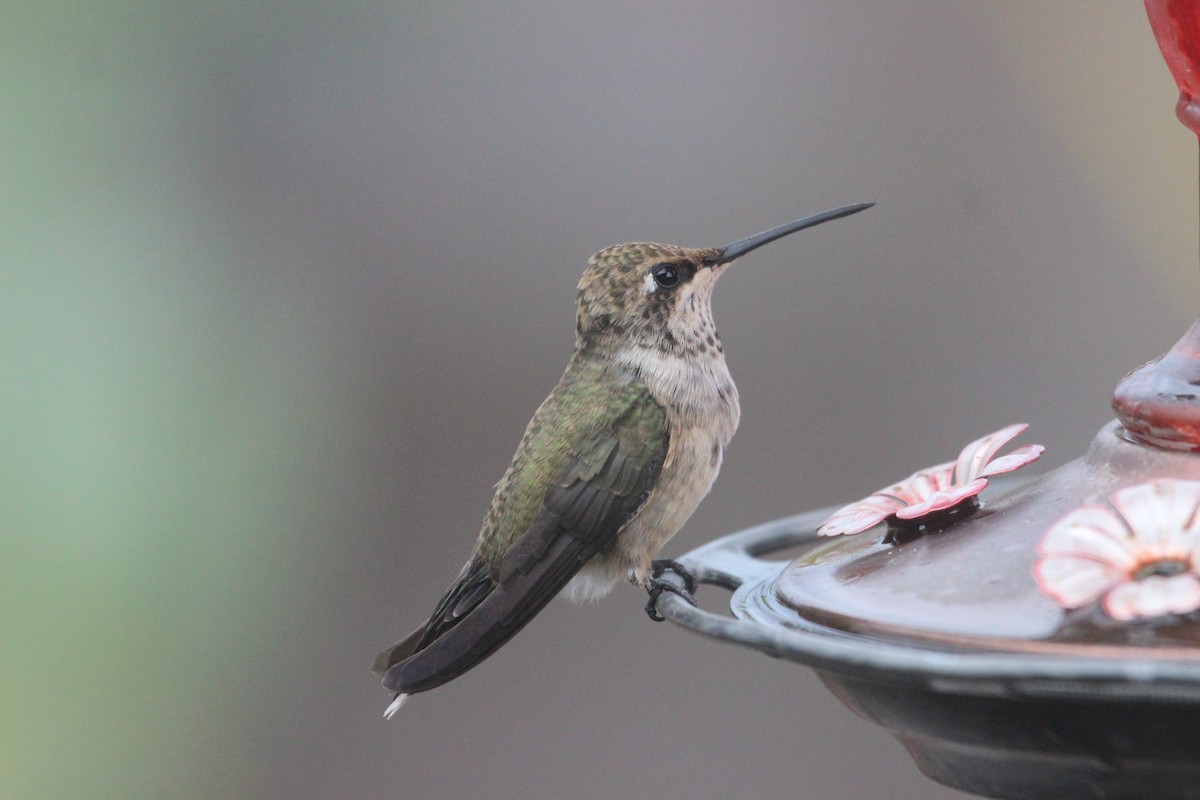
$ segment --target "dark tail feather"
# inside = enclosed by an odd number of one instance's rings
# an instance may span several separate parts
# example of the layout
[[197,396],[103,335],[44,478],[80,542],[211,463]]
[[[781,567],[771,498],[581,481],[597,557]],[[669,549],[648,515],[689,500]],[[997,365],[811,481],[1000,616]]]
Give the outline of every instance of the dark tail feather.
[[423,625],[415,630],[400,642],[380,652],[373,663],[372,672],[382,677],[391,667],[409,657],[415,650],[427,626]]
[[[531,528],[507,551],[496,580],[488,592],[468,590],[469,583],[460,577],[461,595],[476,603],[466,614],[454,617],[451,625],[431,635],[427,630],[415,646],[415,652],[402,660],[394,660],[401,650],[394,648],[386,659],[393,662],[384,675],[383,686],[402,695],[430,690],[457,677],[483,661],[526,625],[618,530],[630,512],[622,504],[622,497],[612,492],[604,483],[579,479],[550,493]],[[615,450],[606,461],[606,467],[615,460]],[[447,598],[442,605],[458,607]]]
[[453,627],[408,658],[390,666],[384,675],[383,686],[402,695],[426,691],[456,678],[487,658],[527,624],[565,585],[594,551],[570,536],[557,536],[544,556],[526,572],[514,571],[503,577],[499,585],[475,608]]

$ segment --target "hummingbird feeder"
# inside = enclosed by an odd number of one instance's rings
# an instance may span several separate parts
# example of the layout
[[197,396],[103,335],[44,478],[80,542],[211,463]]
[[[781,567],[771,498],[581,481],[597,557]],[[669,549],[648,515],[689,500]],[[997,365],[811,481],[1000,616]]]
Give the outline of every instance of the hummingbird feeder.
[[[996,478],[985,506],[978,501],[990,478],[1036,460],[1041,447],[1028,444],[1005,455],[998,452],[1024,428],[1016,425],[970,443],[954,462],[923,470],[852,505],[809,512],[726,536],[680,558],[700,582],[732,589],[731,617],[705,612],[673,594],[662,594],[657,608],[668,620],[698,633],[812,667],[841,701],[898,737],[927,777],[978,796],[1019,800],[1058,798],[1200,799],[1200,326],[1199,319],[1168,353],[1126,375],[1111,400],[1117,418],[1099,431],[1085,455],[1032,481]],[[1200,4],[1192,0],[1145,0],[1151,27],[1179,89],[1178,118],[1200,136]],[[766,557],[798,546],[801,554],[790,563]]]

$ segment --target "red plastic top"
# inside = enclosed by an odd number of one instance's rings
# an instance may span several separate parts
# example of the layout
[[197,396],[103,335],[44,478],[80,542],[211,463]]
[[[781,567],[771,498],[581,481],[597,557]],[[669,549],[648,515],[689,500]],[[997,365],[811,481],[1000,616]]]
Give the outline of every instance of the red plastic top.
[[[1128,436],[1138,442],[1166,449],[1200,452],[1200,319],[1168,353],[1130,373],[1117,386],[1112,400],[1114,409]],[[1200,0],[1144,0],[1151,26],[1170,71],[1181,91],[1175,113],[1182,122],[1200,137]]]
[[1180,97],[1176,109],[1178,119],[1200,136],[1200,4],[1193,0],[1144,0],[1152,29],[1168,66],[1180,90]]

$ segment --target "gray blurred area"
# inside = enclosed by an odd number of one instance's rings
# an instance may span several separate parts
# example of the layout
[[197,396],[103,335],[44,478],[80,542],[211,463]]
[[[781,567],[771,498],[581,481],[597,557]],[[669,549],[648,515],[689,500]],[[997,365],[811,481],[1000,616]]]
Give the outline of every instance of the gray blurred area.
[[[849,500],[956,454],[963,443],[1015,421],[1031,423],[1021,442],[1045,443],[1047,469],[1077,457],[1110,416],[1109,393],[1123,373],[1168,348],[1196,315],[1196,142],[1172,116],[1176,93],[1139,4],[1124,2],[930,2],[287,4],[252,2],[206,10],[171,4],[109,12],[15,8],[7,30],[8,183],[6,345],[29,343],[9,363],[7,450],[6,476],[21,529],[41,531],[4,559],[44,622],[0,615],[21,654],[2,657],[32,699],[9,706],[6,782],[19,797],[560,798],[965,798],[923,778],[898,742],[842,707],[808,670],[649,622],[633,587],[582,608],[558,600],[485,665],[382,720],[389,697],[367,670],[375,653],[424,619],[467,555],[490,497],[529,416],[557,379],[572,350],[575,284],[590,253],[623,240],[714,246],[832,206],[871,200],[875,209],[771,244],[731,268],[716,291],[714,311],[742,397],[743,420],[713,492],[666,552],[675,556],[726,532],[811,508]],[[48,772],[28,766],[43,749],[93,765]],[[89,398],[127,412],[98,417]],[[74,456],[107,435],[122,443]]]

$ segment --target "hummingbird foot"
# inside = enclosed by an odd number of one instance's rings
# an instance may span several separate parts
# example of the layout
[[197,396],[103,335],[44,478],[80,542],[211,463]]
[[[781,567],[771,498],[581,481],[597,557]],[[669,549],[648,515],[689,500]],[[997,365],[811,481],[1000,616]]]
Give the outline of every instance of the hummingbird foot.
[[[657,601],[663,592],[669,592],[678,595],[692,605],[696,604],[693,594],[696,588],[696,581],[693,573],[679,562],[672,559],[657,559],[651,562],[652,571],[646,585],[649,596],[645,611],[652,621],[662,621],[666,619],[658,612]],[[673,572],[683,580],[684,587],[662,577],[666,572]]]

